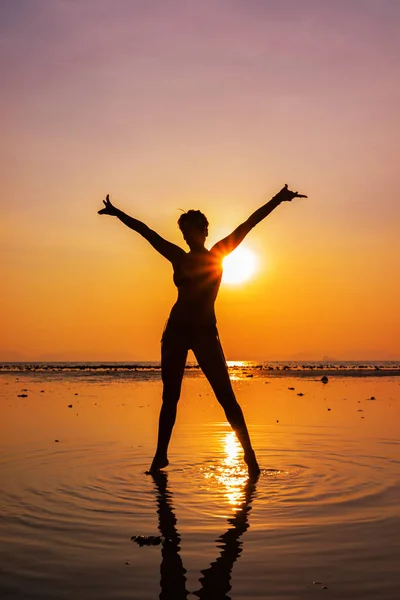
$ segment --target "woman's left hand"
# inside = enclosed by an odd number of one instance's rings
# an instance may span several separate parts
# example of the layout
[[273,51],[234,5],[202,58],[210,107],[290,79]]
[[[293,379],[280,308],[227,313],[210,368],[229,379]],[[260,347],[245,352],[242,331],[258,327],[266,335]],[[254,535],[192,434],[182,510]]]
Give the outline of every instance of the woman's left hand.
[[105,206],[104,208],[98,211],[98,214],[105,214],[113,216],[116,216],[117,212],[117,208],[113,205],[109,199],[109,195],[107,193],[106,200],[102,200]]

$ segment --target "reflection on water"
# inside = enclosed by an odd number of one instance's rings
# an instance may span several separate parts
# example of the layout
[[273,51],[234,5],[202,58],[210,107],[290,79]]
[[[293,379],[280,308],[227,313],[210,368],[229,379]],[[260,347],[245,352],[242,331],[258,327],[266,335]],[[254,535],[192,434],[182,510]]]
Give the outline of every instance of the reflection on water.
[[[0,376],[0,482],[0,595],[2,599],[29,598],[33,600],[104,600],[191,598],[244,600],[264,597],[307,599],[327,594],[332,598],[361,598],[365,600],[394,600],[400,588],[399,551],[400,444],[398,434],[400,410],[400,387],[398,378],[342,378],[323,383],[319,380],[270,379],[267,383],[254,377],[236,384],[237,395],[244,407],[262,471],[253,503],[254,486],[243,471],[242,450],[221,415],[221,410],[200,377],[187,377],[170,457],[169,477],[162,476],[155,481],[143,474],[151,458],[161,391],[161,384],[88,380],[78,385],[36,375],[22,379]],[[329,588],[325,593],[312,581],[320,581]],[[133,533],[142,536],[130,542]]]
[[225,496],[228,502],[233,508],[233,510],[238,510],[243,499],[244,487],[248,478],[248,473],[244,465],[242,457],[243,451],[237,438],[235,432],[229,432],[221,440],[221,444],[223,448],[224,452],[222,463],[217,467],[212,469],[208,467],[203,468],[204,477],[208,480],[214,480],[225,489]]
[[179,553],[181,539],[177,529],[177,520],[173,511],[172,494],[167,487],[168,483],[167,475],[162,472],[153,477],[157,493],[157,511],[159,523],[158,527],[163,539],[161,550],[160,579],[160,586],[161,588],[160,599],[165,600],[175,599],[178,600],[186,599],[189,593],[186,588],[186,571],[183,566],[182,560]]
[[[201,571],[202,575],[200,579],[201,588],[194,593],[195,596],[209,600],[229,600],[228,592],[231,588],[231,572],[242,551],[241,537],[249,527],[248,518],[256,486],[256,480],[249,479],[247,472],[242,466],[243,462],[240,458],[241,447],[234,432],[230,432],[220,439],[224,452],[222,464],[215,469],[204,469],[204,475],[206,479],[214,478],[219,485],[225,488],[225,496],[229,505],[233,510],[233,516],[228,519],[229,527],[216,541],[221,554],[207,568]],[[174,512],[173,495],[168,486],[168,479],[166,473],[161,472],[153,476],[156,492],[158,527],[161,535],[160,600],[186,600],[189,593],[186,587],[186,572],[179,552],[181,540],[177,527],[177,519]],[[132,540],[142,547],[141,536],[133,536]]]
[[[209,567],[201,571],[202,576],[199,580],[202,588],[194,592],[195,596],[209,600],[231,600],[227,594],[231,588],[230,580],[233,566],[240,556],[243,543],[240,539],[249,527],[248,518],[256,488],[256,480],[252,480],[246,477],[246,481],[235,494],[235,515],[228,519],[229,527],[216,541],[220,552],[215,561],[211,563]],[[181,538],[177,529],[177,519],[174,512],[172,492],[168,489],[168,479],[166,473],[161,472],[153,476],[156,491],[158,526],[162,541],[161,549],[160,582],[161,591],[159,596],[160,600],[186,600],[189,593],[186,587],[186,572],[180,554],[180,549]],[[141,545],[135,535],[132,539]]]
[[242,551],[243,542],[240,538],[249,529],[248,515],[251,509],[251,504],[256,492],[256,481],[248,478],[242,490],[241,503],[236,506],[236,511],[233,517],[229,518],[228,522],[231,526],[216,541],[218,546],[221,550],[219,555],[214,562],[212,562],[208,568],[202,571],[202,576],[199,580],[202,586],[198,591],[194,592],[195,596],[208,600],[228,600],[231,598],[227,594],[231,588],[231,574],[233,566],[240,556]]
[[236,368],[243,367],[248,367],[252,365],[251,361],[238,361],[240,360],[234,361],[230,360],[232,361],[226,360],[228,368],[231,367],[238,367]]

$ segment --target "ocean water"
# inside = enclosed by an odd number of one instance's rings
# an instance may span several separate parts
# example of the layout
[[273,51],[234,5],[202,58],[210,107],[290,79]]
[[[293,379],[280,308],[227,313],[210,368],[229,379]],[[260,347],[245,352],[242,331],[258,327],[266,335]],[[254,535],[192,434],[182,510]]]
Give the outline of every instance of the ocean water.
[[[203,375],[193,366],[187,370],[169,456],[171,465],[156,479],[145,474],[154,452],[161,392],[160,374],[158,365],[75,364],[2,365],[0,373],[1,424],[0,429],[0,598],[134,600],[195,598],[245,600],[252,598],[290,599],[321,598],[397,599],[400,591],[400,381],[398,364],[333,364],[245,363],[232,365],[231,376],[236,395],[243,408],[262,471],[257,482],[248,481],[240,447]],[[321,375],[328,374],[328,383],[321,383]]]
[[[371,376],[400,375],[400,361],[306,361],[227,361],[231,374],[240,377],[253,374],[259,376],[299,376],[330,375]],[[160,361],[135,361],[101,362],[88,361],[84,362],[38,362],[6,362],[0,363],[0,373],[54,373],[77,374],[82,373],[86,376],[90,373],[115,377],[119,376],[126,377],[132,376],[137,379],[156,379],[161,370]],[[199,367],[195,361],[187,361],[186,373],[198,371]]]

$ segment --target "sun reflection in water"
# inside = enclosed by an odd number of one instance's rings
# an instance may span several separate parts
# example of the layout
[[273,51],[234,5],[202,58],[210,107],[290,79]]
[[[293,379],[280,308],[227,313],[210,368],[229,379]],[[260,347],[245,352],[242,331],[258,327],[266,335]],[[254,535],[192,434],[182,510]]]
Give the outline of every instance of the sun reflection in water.
[[221,439],[224,455],[221,464],[214,469],[205,471],[204,475],[208,480],[213,479],[219,486],[224,488],[224,494],[229,504],[235,511],[239,509],[244,500],[244,488],[248,478],[248,474],[245,463],[243,461],[243,451],[234,431],[224,435]]
[[231,380],[233,381],[246,379],[250,375],[253,377],[255,373],[253,369],[259,365],[253,361],[248,361],[232,360],[226,362],[229,369],[229,375]]
[[225,361],[227,362],[228,367],[237,367],[237,368],[241,367],[245,367],[249,365],[250,364],[249,361],[229,360]]

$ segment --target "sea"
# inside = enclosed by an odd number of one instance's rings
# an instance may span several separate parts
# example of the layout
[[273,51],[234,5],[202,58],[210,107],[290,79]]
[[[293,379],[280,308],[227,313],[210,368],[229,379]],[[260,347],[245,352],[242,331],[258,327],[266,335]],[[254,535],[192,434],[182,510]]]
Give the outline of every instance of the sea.
[[135,361],[127,362],[2,362],[0,368],[0,600],[233,600],[398,600],[400,589],[400,361],[329,361],[275,362],[229,361],[228,366],[235,395],[243,410],[261,470],[258,480],[249,479],[238,441],[200,368],[188,362],[169,452],[169,466],[156,476],[146,474],[155,451],[162,392],[161,368],[158,362]]

